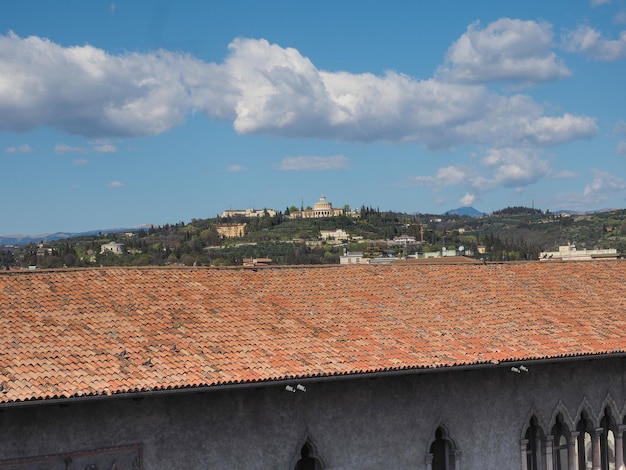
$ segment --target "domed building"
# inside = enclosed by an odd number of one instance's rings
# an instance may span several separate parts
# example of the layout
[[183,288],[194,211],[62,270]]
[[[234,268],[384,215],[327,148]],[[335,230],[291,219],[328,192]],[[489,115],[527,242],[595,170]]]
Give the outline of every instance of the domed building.
[[291,213],[290,216],[292,218],[322,218],[342,216],[344,213],[343,209],[335,208],[332,207],[332,202],[331,204],[323,194],[318,201],[314,205],[312,209],[303,210]]

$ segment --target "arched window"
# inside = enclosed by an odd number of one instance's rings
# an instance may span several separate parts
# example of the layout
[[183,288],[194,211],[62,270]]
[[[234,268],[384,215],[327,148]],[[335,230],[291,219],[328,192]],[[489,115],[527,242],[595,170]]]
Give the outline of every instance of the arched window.
[[611,415],[609,407],[606,407],[604,416],[601,421],[602,433],[600,438],[601,458],[601,466],[602,470],[615,470],[615,441],[613,429],[615,429],[615,423]]
[[435,438],[430,447],[427,462],[430,460],[430,466],[426,466],[431,470],[454,470],[458,468],[458,464],[457,459],[458,455],[453,442],[449,437],[444,427],[440,426],[435,433]]
[[544,440],[542,431],[538,424],[537,418],[532,415],[529,426],[525,434],[525,440],[527,441],[526,448],[526,470],[540,470],[544,467],[540,465],[540,460],[542,453],[542,448]]
[[583,410],[576,429],[579,433],[577,440],[578,448],[578,466],[579,470],[591,470],[593,465],[592,448],[592,441],[591,437],[592,427],[591,423],[586,414]]
[[295,466],[294,470],[321,470],[323,467],[319,459],[315,457],[314,452],[312,446],[309,442],[306,442],[301,449],[300,454],[300,458],[297,462]]
[[557,417],[556,422],[551,431],[554,438],[553,445],[553,464],[554,470],[568,470],[568,438],[569,432],[563,422],[562,414],[558,414]]

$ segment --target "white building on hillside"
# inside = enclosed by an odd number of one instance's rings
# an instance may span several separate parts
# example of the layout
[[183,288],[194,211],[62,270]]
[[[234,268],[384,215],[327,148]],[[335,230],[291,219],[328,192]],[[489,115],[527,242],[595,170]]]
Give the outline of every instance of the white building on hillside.
[[123,254],[124,252],[125,245],[123,244],[112,241],[108,243],[101,245],[101,249],[100,253],[104,253],[108,251],[118,255]]
[[576,246],[572,244],[561,246],[559,246],[559,250],[555,252],[540,252],[539,259],[543,261],[553,260],[568,261],[579,261],[599,259],[617,259],[619,255],[616,249],[603,249],[585,250],[587,249],[577,250]]
[[226,210],[222,212],[221,217],[225,218],[237,216],[241,216],[249,218],[260,217],[267,215],[273,217],[276,215],[276,211],[269,209],[264,209],[258,210],[250,208],[243,210]]

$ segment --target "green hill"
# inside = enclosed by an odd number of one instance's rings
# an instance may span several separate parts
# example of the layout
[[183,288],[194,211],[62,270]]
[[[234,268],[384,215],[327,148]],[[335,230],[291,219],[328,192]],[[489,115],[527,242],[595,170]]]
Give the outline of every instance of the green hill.
[[[291,219],[279,212],[275,215],[247,219],[241,216],[230,218],[193,219],[188,223],[180,222],[131,232],[98,234],[0,249],[0,261],[3,266],[20,267],[36,266],[40,268],[122,265],[241,265],[246,258],[271,258],[274,264],[314,264],[337,263],[343,251],[359,251],[375,255],[383,253],[400,256],[423,252],[457,248],[462,245],[468,253],[493,261],[536,260],[540,251],[552,251],[570,242],[581,248],[615,248],[621,253],[626,253],[626,209],[589,214],[555,214],[525,207],[506,208],[481,217],[453,214],[438,215],[397,213],[362,207],[358,217],[345,216],[321,219]],[[236,238],[226,238],[218,232],[219,227],[230,224],[245,224],[244,236]],[[339,228],[351,235],[348,241],[323,240],[320,235],[323,230],[334,231]],[[101,246],[111,242],[123,244],[124,252],[120,254],[102,250]],[[400,236],[415,238],[415,243],[393,243],[393,239]],[[478,246],[485,247],[486,253],[478,255]]]

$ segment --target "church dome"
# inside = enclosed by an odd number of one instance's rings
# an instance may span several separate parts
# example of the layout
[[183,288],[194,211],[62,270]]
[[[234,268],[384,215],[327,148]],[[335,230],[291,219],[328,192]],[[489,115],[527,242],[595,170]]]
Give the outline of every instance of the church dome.
[[327,202],[327,200],[325,196],[321,196],[318,202],[314,204],[314,210],[328,210],[332,208],[332,204],[329,202]]

